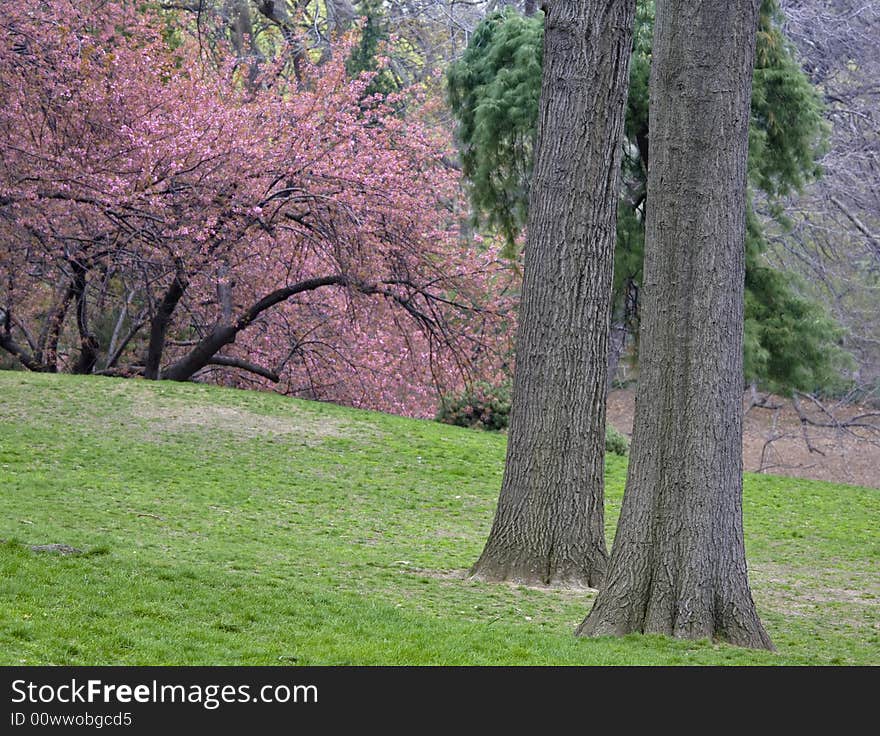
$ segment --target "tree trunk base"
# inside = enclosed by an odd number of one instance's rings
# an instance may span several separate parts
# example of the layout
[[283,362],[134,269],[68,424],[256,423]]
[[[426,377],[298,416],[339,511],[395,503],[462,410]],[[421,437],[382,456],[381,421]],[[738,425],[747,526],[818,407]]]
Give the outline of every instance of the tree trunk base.
[[[638,632],[690,640],[715,639],[745,647],[773,649],[757,614],[749,586],[743,531],[742,486],[743,333],[749,105],[760,0],[738,2],[665,0],[657,3],[651,61],[650,142],[639,353],[640,371],[628,476],[605,586],[576,634],[583,636],[623,635]],[[711,63],[706,63],[706,48],[713,48]]]
[[[694,611],[694,601],[677,601],[676,610],[689,612],[675,616],[668,604],[659,605],[657,600],[645,601],[628,601],[622,606],[610,606],[608,599],[600,596],[590,613],[575,631],[575,635],[583,637],[624,636],[632,633],[657,634],[685,640],[699,640],[706,639],[725,642],[740,647],[776,651],[750,600],[745,606],[729,603],[718,606],[724,612],[718,616],[709,610]],[[644,611],[642,618],[637,614]]]
[[550,561],[545,558],[520,558],[501,560],[484,554],[469,571],[468,577],[485,582],[504,582],[533,587],[550,587],[574,590],[597,590],[604,579],[607,557],[604,553],[599,555],[600,559],[596,564],[592,565],[570,561]]

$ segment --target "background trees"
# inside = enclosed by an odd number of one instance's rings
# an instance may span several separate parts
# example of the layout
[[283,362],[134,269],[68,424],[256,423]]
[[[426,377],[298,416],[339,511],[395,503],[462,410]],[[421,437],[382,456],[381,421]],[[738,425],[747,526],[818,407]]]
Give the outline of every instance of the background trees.
[[[775,390],[835,388],[847,363],[837,344],[842,334],[820,305],[804,296],[788,274],[773,267],[766,257],[768,224],[783,237],[788,224],[780,206],[792,192],[799,191],[818,175],[824,132],[819,96],[801,70],[793,49],[781,32],[782,19],[774,0],[765,0],[761,7],[751,105],[748,224],[745,368],[747,379]],[[463,169],[467,178],[475,213],[504,235],[510,252],[515,250],[529,188],[540,57],[541,17],[527,18],[509,12],[489,16],[476,31],[467,52],[449,71],[450,103],[457,117]],[[638,3],[627,115],[622,200],[618,218],[618,244],[615,260],[615,290],[610,371],[612,375],[628,337],[637,338],[640,308],[649,127],[647,86],[653,28],[653,2]],[[757,197],[763,217],[758,217],[751,202]]]
[[[434,201],[429,203],[428,188],[410,181],[404,190],[425,192],[420,202],[436,210],[448,243],[457,238],[455,262],[461,264],[461,272],[475,272],[493,260],[495,232],[500,233],[512,254],[521,246],[539,80],[542,21],[513,15],[490,16],[482,26],[479,19],[498,7],[516,6],[529,10],[530,3],[493,2],[464,4],[439,0],[375,3],[370,0],[352,3],[304,3],[287,0],[268,3],[232,0],[208,0],[197,2],[163,0],[139,5],[140,10],[151,8],[149,32],[159,40],[158,45],[144,40],[141,46],[150,48],[158,63],[178,72],[168,78],[132,67],[130,74],[139,75],[140,92],[134,83],[119,84],[119,99],[108,104],[107,131],[120,120],[136,131],[140,113],[122,113],[123,97],[154,93],[164,107],[153,114],[165,126],[163,135],[168,136],[181,118],[182,103],[172,112],[175,101],[168,90],[178,88],[180,99],[188,99],[191,107],[233,89],[232,99],[209,102],[227,112],[238,105],[235,115],[243,119],[245,102],[257,108],[266,100],[292,94],[318,99],[329,89],[355,83],[346,93],[348,102],[359,107],[374,93],[392,96],[384,101],[388,116],[400,117],[402,126],[420,126],[429,139],[436,165],[428,177],[417,164],[417,181],[444,180]],[[871,184],[876,180],[877,127],[874,115],[872,73],[876,64],[871,28],[877,12],[871,4],[860,6],[841,0],[828,4],[786,2],[784,19],[769,0],[762,5],[752,109],[751,201],[748,234],[745,371],[749,380],[769,390],[821,390],[836,395],[870,396],[877,379],[876,269],[875,265],[876,203]],[[160,363],[165,367],[183,357],[183,342],[191,343],[197,336],[180,332],[175,324],[163,332],[152,318],[161,304],[174,266],[172,261],[147,274],[143,265],[139,279],[151,288],[134,290],[131,276],[123,285],[118,265],[108,270],[116,275],[106,278],[107,288],[93,289],[96,282],[91,271],[66,280],[73,288],[62,287],[62,277],[50,276],[48,267],[26,268],[10,254],[0,253],[15,273],[10,277],[4,272],[3,289],[47,302],[27,320],[18,296],[0,305],[0,366],[30,366],[48,370],[109,371],[129,365],[139,372],[147,362],[149,335],[156,326],[154,348],[162,347]],[[448,364],[451,369],[422,370],[400,364],[400,356],[412,355],[408,348],[391,348],[393,338],[383,337],[389,347],[369,352],[372,358],[352,360],[351,344],[362,344],[362,335],[353,341],[348,324],[365,325],[360,317],[373,315],[372,308],[353,321],[350,287],[331,320],[324,312],[332,300],[311,312],[308,319],[338,326],[323,333],[308,332],[309,340],[286,333],[279,341],[289,346],[284,355],[260,355],[261,375],[209,364],[196,376],[261,385],[279,376],[278,388],[318,397],[329,397],[428,416],[438,404],[436,385],[463,391],[470,380],[447,380],[449,375],[462,373],[453,358]],[[63,116],[90,130],[88,156],[95,154],[100,146],[118,145],[120,150],[133,143],[111,131],[106,142],[99,142],[102,125],[97,114],[83,112],[87,103],[94,112],[104,105],[98,92],[98,76],[114,85],[131,59],[131,38],[90,30],[96,43],[71,46],[66,52],[71,60],[82,51],[84,66],[63,73],[49,72],[60,56],[36,69],[36,59],[50,48],[41,43],[37,57],[32,47],[39,36],[32,34],[30,52],[15,29],[25,6],[12,2],[4,32],[9,43],[3,53],[11,107],[5,113],[5,124],[12,136],[4,154],[7,170],[27,159],[32,170],[37,167],[33,140],[19,146],[22,130],[45,123],[42,142],[54,136],[57,150],[74,151],[64,140],[80,135],[72,124],[63,130],[51,130],[51,119]],[[647,157],[646,76],[654,4],[639,2],[626,126],[627,138],[623,162],[624,198],[619,210],[614,309],[612,323],[611,376],[617,356],[625,352],[635,354],[640,298],[645,180],[644,163]],[[517,273],[503,275],[492,266],[493,273],[482,286],[460,287],[464,302],[498,312],[515,302]],[[443,93],[436,72],[464,53],[463,61],[451,71],[453,102],[464,132],[469,114],[474,137],[463,132],[460,161],[446,136],[454,121],[440,98]],[[49,28],[63,31],[67,40],[78,38],[79,11],[92,6],[61,2],[42,5],[38,15],[46,20],[56,8],[73,13],[68,24],[61,13],[41,24],[30,18],[48,39]],[[459,168],[463,168],[479,210],[491,220],[491,227],[478,230],[486,239],[481,243],[461,221],[468,218],[468,207],[460,195]],[[78,244],[59,231],[51,237],[64,239],[71,254],[89,250],[105,261],[112,257],[102,249],[82,244],[101,220],[90,215],[79,224]],[[34,100],[46,95],[56,84],[71,87],[50,105],[33,110],[23,109],[21,83],[31,85]],[[474,376],[493,383],[509,379],[510,355],[501,360],[490,360],[486,371],[474,364],[469,370]],[[475,328],[480,341],[497,340],[500,352],[508,350],[513,323],[485,329],[480,319]],[[330,218],[331,200],[321,199],[326,209],[312,208],[313,227],[323,228],[326,242],[333,237],[326,224],[331,218],[340,228],[345,208],[340,206]],[[244,151],[256,138],[248,132],[228,159],[244,162],[235,172],[257,171],[255,155]],[[244,228],[229,239],[250,242],[252,232],[268,242],[280,235],[277,227],[271,235],[254,220],[247,225],[239,217],[237,226]],[[233,150],[233,127],[227,123],[226,133],[208,128],[201,139]],[[11,207],[12,200],[5,193],[0,201],[4,221],[18,234],[17,217],[24,210]],[[833,128],[826,153],[821,153],[822,121],[817,103],[820,97]],[[223,360],[244,360],[246,337],[240,336],[219,357]],[[33,206],[33,211],[41,216],[69,209],[59,198]],[[385,375],[384,398],[372,403],[368,396],[379,385],[373,380],[364,381],[355,375]],[[126,7],[129,21],[147,17],[133,10],[136,4],[115,0],[106,11]],[[175,315],[192,308],[187,303],[196,288],[192,283],[185,288]],[[199,340],[215,323],[214,316],[199,315]],[[120,51],[114,68],[99,61],[108,57],[103,42]],[[54,159],[40,152],[55,168],[81,166],[81,161]],[[213,85],[213,92],[183,91],[182,79],[191,84]],[[473,344],[460,354],[485,359],[489,353]],[[268,329],[266,314],[246,329],[249,334]],[[300,139],[319,148],[317,135],[302,127]],[[360,41],[345,41],[344,28],[361,28]],[[218,171],[212,180],[205,178],[201,185],[203,195],[222,179]],[[383,320],[368,331],[377,341],[390,320]],[[820,155],[824,175],[816,185],[811,182],[816,172],[816,155]],[[433,349],[423,343],[421,351],[443,362],[435,342]],[[190,143],[184,143],[182,127],[180,145],[194,147],[201,145],[190,130]],[[506,306],[488,307],[488,296],[498,296]],[[355,79],[362,70],[373,76],[365,86]],[[284,170],[277,160],[284,148],[280,144],[275,161],[268,164],[278,172]],[[294,381],[289,363],[303,359]],[[77,93],[82,78],[93,99]],[[782,34],[782,30],[798,44],[799,57]],[[313,120],[329,121],[317,107],[313,108]],[[289,302],[272,308],[276,314],[294,307]],[[80,198],[77,217],[83,217],[88,204]],[[325,380],[318,374],[331,368],[336,378]],[[44,284],[35,291],[28,285],[32,277]],[[158,132],[148,145],[169,148],[168,142],[158,145]],[[321,286],[324,294],[339,292],[339,287]],[[839,348],[855,357],[855,364],[849,364]],[[208,118],[203,114],[193,114],[201,126]],[[178,202],[183,202],[183,188],[173,194]],[[256,196],[242,206],[260,205]],[[339,132],[326,128],[328,141]],[[287,358],[296,343],[303,349]],[[414,347],[423,338],[406,338]],[[240,292],[243,281],[239,278],[233,291]],[[106,204],[105,198],[93,206],[95,211]],[[347,79],[337,65],[344,60]],[[389,400],[392,393],[411,398]],[[22,65],[29,53],[34,65]],[[387,135],[378,147],[394,141]],[[75,321],[82,316],[82,335]],[[250,125],[263,125],[253,115]],[[135,329],[146,315],[149,323]],[[8,186],[19,187],[22,183],[11,180]],[[107,176],[91,184],[110,182]],[[102,223],[106,236],[113,229]],[[341,147],[333,150],[341,161]],[[803,61],[808,76],[799,69]],[[818,97],[812,83],[820,85]],[[375,99],[364,108],[376,107]],[[146,145],[146,137],[134,147]],[[169,207],[161,215],[169,219]],[[181,211],[181,224],[188,217]],[[155,364],[155,349],[149,362]],[[295,301],[308,300],[300,294]]]
[[824,3],[783,0],[784,32],[796,45],[806,73],[820,91],[831,131],[828,148],[821,160],[823,177],[802,193],[793,193],[783,202],[790,227],[785,231],[776,229],[769,232],[773,262],[800,275],[803,291],[825,304],[836,320],[845,327],[844,344],[855,359],[854,388],[858,397],[876,397],[880,375],[880,322],[877,318],[880,227],[880,93],[876,81],[880,73],[876,39],[880,13],[877,3],[859,3],[843,0]]

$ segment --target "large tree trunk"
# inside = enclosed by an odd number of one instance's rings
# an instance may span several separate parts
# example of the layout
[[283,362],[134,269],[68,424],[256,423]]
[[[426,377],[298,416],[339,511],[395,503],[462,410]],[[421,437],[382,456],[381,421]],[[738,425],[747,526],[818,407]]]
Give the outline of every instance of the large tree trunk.
[[480,579],[577,586],[599,586],[608,560],[604,535],[604,480],[603,476],[607,348],[622,137],[635,0],[582,0],[546,3],[542,89],[532,185],[516,356],[513,402],[505,472],[496,515],[486,547],[471,572]]
[[632,451],[623,506],[604,588],[577,633],[584,635],[622,635],[632,632],[659,633],[687,639],[715,638],[750,647],[773,648],[755,610],[748,582],[742,527],[742,361],[746,169],[750,96],[759,0],[707,0],[697,5],[685,0],[658,0],[654,36],[650,113],[651,151],[648,185],[640,370]]

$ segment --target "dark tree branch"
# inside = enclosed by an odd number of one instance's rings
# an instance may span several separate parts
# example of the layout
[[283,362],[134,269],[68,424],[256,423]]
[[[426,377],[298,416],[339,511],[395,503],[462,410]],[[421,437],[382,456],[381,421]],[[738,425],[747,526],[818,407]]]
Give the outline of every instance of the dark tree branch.
[[278,374],[270,369],[257,365],[241,359],[223,356],[215,356],[207,362],[207,365],[212,365],[235,368],[259,375],[275,383],[279,383],[280,379]]
[[160,304],[158,309],[151,322],[151,331],[144,371],[145,378],[155,380],[159,378],[159,370],[168,328],[174,312],[188,285],[188,281],[184,269],[184,265],[181,259],[177,259],[175,275]]
[[137,334],[148,321],[144,316],[139,316],[135,321],[130,331],[119,344],[114,351],[108,358],[105,370],[113,369],[125,350],[128,344]]
[[34,356],[37,362],[43,364],[43,370],[47,372],[57,372],[58,343],[65,316],[70,303],[74,295],[74,285],[72,281],[65,279],[60,286],[56,301],[47,318],[38,343],[39,347]]
[[[880,433],[880,412],[867,412],[848,418],[839,416],[834,410],[827,407],[814,395],[802,392],[794,391],[792,398],[792,403],[798,414],[799,419],[803,428],[808,425],[823,428],[833,428],[859,438],[864,439],[852,430],[856,429],[864,429],[874,432]],[[817,408],[823,418],[817,419],[809,415],[799,402],[798,397],[805,398]],[[875,419],[878,421],[866,421]]]
[[86,279],[87,269],[80,261],[71,260],[70,263],[74,276],[72,283],[73,291],[76,301],[76,309],[77,327],[80,337],[81,350],[79,357],[73,367],[72,372],[76,374],[86,374],[91,373],[98,359],[99,344],[96,335],[88,328],[86,293],[87,283]]
[[189,380],[197,371],[206,366],[219,350],[225,346],[234,342],[239,332],[245,329],[264,312],[298,294],[333,285],[345,286],[350,282],[345,276],[337,275],[307,280],[275,290],[252,305],[233,323],[218,323],[189,353],[162,372],[162,379],[181,381]]
[[880,256],[880,234],[873,233],[853,211],[842,202],[839,197],[831,196],[830,200],[871,243],[877,255]]
[[7,310],[0,308],[0,339],[0,347],[9,353],[14,357],[27,369],[35,372],[43,372],[45,368],[30,352],[21,346],[12,338],[11,331],[10,317]]
[[[25,339],[32,353],[37,350],[37,342],[25,324],[10,314],[8,316],[10,327],[13,326],[17,327],[21,332]],[[4,318],[0,315],[0,322],[1,324]]]

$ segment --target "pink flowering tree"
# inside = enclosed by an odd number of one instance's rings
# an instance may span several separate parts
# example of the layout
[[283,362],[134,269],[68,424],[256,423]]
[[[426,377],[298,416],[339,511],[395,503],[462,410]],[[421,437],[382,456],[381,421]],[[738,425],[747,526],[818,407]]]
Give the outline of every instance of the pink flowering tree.
[[[185,45],[173,49],[163,40],[161,20],[137,10],[135,3],[59,0],[42,4],[13,0],[5,4],[0,40],[0,286],[0,351],[12,362],[33,371],[96,373],[176,380],[211,379],[236,384],[274,385],[288,393],[418,416],[432,415],[439,391],[457,390],[473,378],[498,380],[509,346],[510,273],[492,248],[477,248],[460,237],[458,176],[442,162],[451,144],[442,132],[418,120],[419,95],[412,91],[393,99],[363,97],[370,77],[346,78],[343,52],[308,73],[308,84],[291,84],[270,64],[255,83],[242,84],[233,54],[222,68],[201,63],[197,50]],[[411,114],[396,113],[406,103]]]

